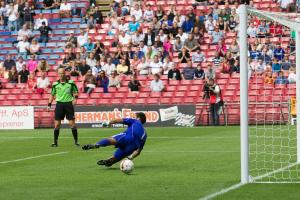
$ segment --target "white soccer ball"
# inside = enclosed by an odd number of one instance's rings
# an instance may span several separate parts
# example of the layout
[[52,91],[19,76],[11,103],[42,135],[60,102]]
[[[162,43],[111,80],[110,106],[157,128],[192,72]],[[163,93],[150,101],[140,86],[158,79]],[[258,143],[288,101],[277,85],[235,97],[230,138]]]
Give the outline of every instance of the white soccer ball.
[[126,174],[130,174],[133,170],[134,168],[134,164],[131,160],[127,159],[125,159],[121,161],[120,166],[120,170]]

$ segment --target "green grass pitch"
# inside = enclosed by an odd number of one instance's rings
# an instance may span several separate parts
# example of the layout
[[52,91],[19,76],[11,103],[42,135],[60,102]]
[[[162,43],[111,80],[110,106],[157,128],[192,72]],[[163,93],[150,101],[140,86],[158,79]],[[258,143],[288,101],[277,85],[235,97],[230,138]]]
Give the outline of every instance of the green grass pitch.
[[[99,200],[145,200],[195,200],[230,186],[239,182],[240,172],[239,127],[202,127],[200,128],[147,128],[148,134],[148,140],[140,157],[134,160],[135,166],[134,172],[130,175],[123,174],[119,169],[118,164],[110,168],[101,167],[96,165],[97,160],[110,156],[114,150],[113,148],[105,148],[86,152],[73,145],[70,129],[62,129],[58,148],[49,147],[52,140],[52,129],[40,129],[29,131],[0,131],[0,200],[7,200],[84,200],[94,199]],[[240,199],[266,200],[283,199],[300,199],[300,184],[249,184],[236,190],[227,193],[216,198],[225,200]],[[79,129],[80,144],[93,143],[104,137],[119,133],[122,129]],[[59,155],[55,153],[65,152]],[[28,160],[21,160],[28,157]],[[15,161],[6,163],[6,161]]]

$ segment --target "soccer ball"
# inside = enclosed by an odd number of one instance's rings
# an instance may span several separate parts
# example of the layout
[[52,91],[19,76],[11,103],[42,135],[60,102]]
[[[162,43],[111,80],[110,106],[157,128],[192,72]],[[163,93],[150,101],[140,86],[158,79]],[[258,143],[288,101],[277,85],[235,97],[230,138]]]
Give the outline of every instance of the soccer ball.
[[126,174],[130,174],[133,170],[134,168],[134,164],[131,160],[127,159],[125,159],[121,161],[120,166],[120,170]]

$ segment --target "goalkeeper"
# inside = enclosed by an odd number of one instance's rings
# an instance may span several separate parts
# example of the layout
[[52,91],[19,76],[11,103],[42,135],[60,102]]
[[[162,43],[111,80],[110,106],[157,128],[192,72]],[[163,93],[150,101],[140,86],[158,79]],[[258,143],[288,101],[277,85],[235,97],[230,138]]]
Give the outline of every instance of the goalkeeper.
[[109,167],[126,157],[131,160],[138,156],[141,152],[147,139],[147,135],[145,130],[143,126],[146,122],[146,118],[145,114],[140,112],[141,113],[136,113],[136,119],[128,118],[114,120],[109,123],[109,126],[118,123],[122,123],[129,126],[124,132],[102,140],[94,144],[88,144],[83,146],[81,149],[86,150],[114,145],[117,149],[114,154],[111,158],[105,160],[101,160],[96,163],[99,165],[103,165]]

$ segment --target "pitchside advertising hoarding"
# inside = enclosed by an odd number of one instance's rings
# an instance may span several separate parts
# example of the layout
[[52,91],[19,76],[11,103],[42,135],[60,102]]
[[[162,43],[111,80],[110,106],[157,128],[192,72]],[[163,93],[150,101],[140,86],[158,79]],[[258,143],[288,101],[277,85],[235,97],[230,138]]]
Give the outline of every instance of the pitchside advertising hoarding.
[[[124,118],[135,118],[135,112],[144,112],[147,118],[147,122],[146,126],[178,126],[193,127],[195,123],[195,105],[180,105],[176,106],[172,105],[149,105],[145,106],[139,105],[128,106],[120,105],[114,106],[76,106],[75,112],[76,123],[78,127],[84,127],[95,128],[102,127],[110,121],[115,119]],[[68,122],[66,120],[62,123],[66,126]],[[123,125],[113,125],[116,127],[120,127]]]
[[0,129],[34,129],[34,107],[30,106],[13,106],[9,107],[0,107]]

